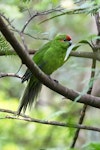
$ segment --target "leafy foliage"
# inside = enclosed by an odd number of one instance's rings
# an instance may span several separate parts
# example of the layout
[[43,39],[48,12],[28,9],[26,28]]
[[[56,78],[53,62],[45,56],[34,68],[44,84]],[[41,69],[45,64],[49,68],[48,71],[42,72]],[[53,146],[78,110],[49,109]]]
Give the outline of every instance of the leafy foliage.
[[84,146],[83,150],[88,150],[86,149],[91,150],[99,150],[100,148],[100,143],[96,142],[98,143],[95,142],[94,143],[90,143],[85,146]]
[[[84,50],[81,44],[87,45],[91,44],[91,40],[95,41],[100,38],[100,37],[92,34],[94,26],[90,28],[91,22],[91,15],[93,15],[100,10],[100,4],[99,0],[95,0],[93,3],[91,0],[86,1],[78,0],[72,1],[75,5],[71,8],[65,8],[61,7],[60,1],[56,0],[33,0],[35,1],[29,0],[10,0],[2,0],[0,3],[0,13],[9,18],[10,22],[19,32],[15,33],[17,35],[18,40],[24,39],[25,44],[21,43],[23,47],[27,46],[31,50],[38,49],[46,42],[43,40],[36,40],[41,39],[46,36],[50,39],[58,32],[63,33],[69,32],[73,37],[73,43],[77,43],[71,48],[67,54],[67,58],[72,50]],[[38,149],[51,150],[66,149],[71,150],[69,147],[73,137],[75,129],[69,128],[64,128],[49,126],[39,124],[3,119],[1,119],[5,117],[4,113],[0,113],[1,122],[0,125],[0,142],[0,149],[5,150],[34,150]],[[46,89],[41,92],[40,101],[36,104],[36,108],[31,111],[30,115],[35,118],[59,121],[73,123],[77,123],[80,113],[81,105],[76,105],[76,103],[72,103],[68,102],[66,104],[65,98],[63,98],[57,94],[53,93],[49,90]],[[53,75],[54,79],[55,78],[64,85],[76,90],[83,91],[82,94],[86,93],[91,86],[92,85],[94,78],[88,86],[88,81],[87,76],[89,75],[90,67],[90,61],[85,59],[70,58],[67,64],[55,73]],[[24,85],[21,85],[19,80],[12,78],[0,79],[0,107],[7,109],[16,110],[18,106],[19,102],[19,97],[21,96],[22,90]],[[98,150],[100,147],[100,143],[94,143],[92,142],[88,144],[89,141],[93,141],[94,134],[100,140],[100,136],[95,133],[84,131],[83,130],[77,142],[78,149],[89,150],[93,149]],[[5,59],[8,57],[0,57],[0,71],[7,72],[17,72],[20,64],[18,58],[10,59]],[[95,108],[95,112],[94,110],[89,108],[87,114],[85,123],[88,125],[94,125],[99,126],[100,122],[98,118],[99,113]],[[12,49],[6,40],[0,34],[0,55],[5,51],[7,56]],[[32,18],[28,25],[21,37],[18,33],[22,30],[23,26]],[[24,74],[26,68],[22,67],[24,68],[18,74]],[[91,50],[87,46],[86,51]],[[31,17],[37,14],[37,17]],[[91,32],[92,36],[88,36]],[[32,37],[37,37],[36,39]],[[80,41],[79,43],[76,41]],[[44,24],[41,23],[45,22]]]
[[5,53],[7,56],[9,53],[10,50],[11,52],[11,46],[9,44],[1,34],[0,35],[0,54],[2,54],[2,52],[6,52]]
[[90,14],[95,14],[98,10],[99,12],[100,6],[98,5],[98,1],[97,4],[94,0],[94,2],[90,2],[88,1],[79,6],[77,4],[76,7],[71,9],[70,8],[66,10],[67,9],[63,10],[63,13],[61,13],[52,17],[49,18],[39,23],[43,23],[50,20],[55,18],[58,17],[65,15],[69,14],[67,15],[76,14],[84,14],[84,13],[88,14],[92,13]]

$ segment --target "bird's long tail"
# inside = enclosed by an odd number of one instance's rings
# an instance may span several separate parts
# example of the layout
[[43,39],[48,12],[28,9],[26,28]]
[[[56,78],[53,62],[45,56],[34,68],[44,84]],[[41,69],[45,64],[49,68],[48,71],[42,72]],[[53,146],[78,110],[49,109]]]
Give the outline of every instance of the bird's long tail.
[[33,78],[32,76],[29,81],[27,82],[29,82],[27,86],[21,99],[21,100],[17,113],[18,116],[21,112],[23,109],[23,112],[25,112],[27,107],[31,108],[34,101],[37,97],[41,89],[42,85],[38,80]]

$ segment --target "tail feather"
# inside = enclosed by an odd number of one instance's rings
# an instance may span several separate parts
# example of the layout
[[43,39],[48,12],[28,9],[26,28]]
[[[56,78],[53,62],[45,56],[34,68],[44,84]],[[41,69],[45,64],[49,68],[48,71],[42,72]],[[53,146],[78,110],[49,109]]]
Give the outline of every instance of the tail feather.
[[27,107],[31,108],[34,101],[37,97],[41,89],[42,85],[39,81],[35,79],[35,81],[32,77],[29,81],[29,82],[27,86],[21,99],[21,102],[18,109],[17,114],[19,115],[23,109],[24,114],[25,112]]

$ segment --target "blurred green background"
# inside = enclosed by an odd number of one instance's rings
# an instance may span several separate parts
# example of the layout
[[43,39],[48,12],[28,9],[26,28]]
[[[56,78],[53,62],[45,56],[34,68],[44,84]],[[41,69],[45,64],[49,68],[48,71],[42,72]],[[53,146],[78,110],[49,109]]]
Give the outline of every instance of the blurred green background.
[[[73,136],[75,132],[75,129],[45,125],[16,120],[2,119],[6,114],[0,112],[0,150],[67,150],[70,145],[72,141]],[[42,21],[56,14],[55,12],[48,15],[40,16],[33,19],[30,23],[25,30],[25,33],[30,35],[36,37],[36,39],[24,34],[24,39],[26,44],[29,49],[33,50],[39,49],[47,40],[39,40],[38,38],[45,38],[52,39],[52,37],[58,33],[64,33],[69,34],[72,38],[74,44],[81,40],[87,38],[88,35],[97,34],[97,31],[94,17],[90,14],[81,14],[67,15],[55,18],[46,22],[42,24],[38,24]],[[81,112],[82,104],[74,104],[64,98],[60,95],[43,86],[41,93],[37,102],[33,109],[30,111],[27,110],[27,114],[34,118],[46,120],[53,120],[62,122],[77,123],[79,117]],[[58,6],[63,4],[66,6],[64,2],[66,1],[68,5],[68,0],[63,1],[61,0],[25,0],[22,1],[18,0],[0,0],[0,11],[8,18],[11,23],[17,30],[21,31],[26,22],[35,12],[39,12],[47,10]],[[89,76],[90,76],[91,60],[81,58],[71,57],[67,63],[62,67],[53,73],[52,77],[59,81],[63,85],[69,88],[80,91],[84,90],[88,84]],[[0,78],[0,108],[12,110],[16,111],[18,107],[19,103],[20,96],[21,96],[25,87],[25,84],[21,84],[21,80],[17,78],[9,77],[4,78]],[[92,148],[96,149],[100,146],[99,144],[100,134],[96,132],[81,130],[78,140],[76,145],[77,149],[92,149]],[[7,73],[16,73],[21,63],[20,59],[16,56],[0,56],[0,72]],[[99,117],[99,110],[94,108],[88,108],[84,123],[87,125],[99,126],[100,122]],[[78,49],[78,51],[92,51],[88,46],[83,46]],[[27,67],[23,66],[18,74],[22,76],[24,73]],[[17,32],[14,32],[18,40],[23,44],[21,38]],[[71,5],[76,1],[72,1],[72,4]],[[95,88],[98,88],[97,84]]]

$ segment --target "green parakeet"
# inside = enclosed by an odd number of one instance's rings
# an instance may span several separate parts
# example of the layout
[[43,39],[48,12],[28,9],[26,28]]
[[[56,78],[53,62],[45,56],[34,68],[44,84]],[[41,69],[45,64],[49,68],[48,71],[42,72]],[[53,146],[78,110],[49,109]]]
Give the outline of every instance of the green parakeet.
[[[70,36],[66,35],[62,34],[64,35],[59,35],[55,36],[55,38],[47,43],[41,48],[37,51],[33,57],[33,60],[38,66],[42,71],[48,75],[50,75],[56,70],[63,65],[65,61],[64,60],[66,53],[66,52],[68,48],[71,44],[72,43],[71,40]],[[34,76],[28,68],[22,78],[22,83],[27,80],[28,82],[27,86],[21,99],[21,100],[17,113],[19,115],[23,109],[25,113],[27,106],[31,107],[34,101],[34,99],[36,99],[41,89],[42,85],[42,83]]]

